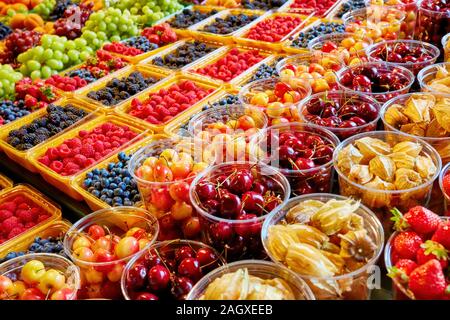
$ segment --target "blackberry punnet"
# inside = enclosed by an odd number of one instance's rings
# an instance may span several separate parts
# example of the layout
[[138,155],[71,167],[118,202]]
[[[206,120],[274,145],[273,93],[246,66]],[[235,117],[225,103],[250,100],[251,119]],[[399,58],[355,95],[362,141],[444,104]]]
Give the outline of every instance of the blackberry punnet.
[[218,11],[214,9],[208,12],[202,12],[194,10],[189,9],[185,9],[180,13],[178,14],[168,22],[172,28],[182,29],[187,28],[213,15],[217,13]]

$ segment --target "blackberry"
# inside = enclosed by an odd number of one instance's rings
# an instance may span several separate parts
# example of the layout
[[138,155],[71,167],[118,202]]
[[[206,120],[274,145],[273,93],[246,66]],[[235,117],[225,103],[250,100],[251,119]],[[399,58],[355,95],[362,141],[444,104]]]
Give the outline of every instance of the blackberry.
[[0,22],[0,40],[2,40],[7,37],[11,32],[12,34],[12,29],[8,26]]
[[184,9],[182,12],[174,16],[168,23],[172,28],[183,29],[187,28],[213,15],[217,13],[218,11],[214,9],[208,12],[202,12],[195,10],[188,9]]
[[288,0],[243,0],[242,2],[242,6],[247,9],[251,9],[253,10],[257,9],[262,10],[269,10],[274,8],[278,8],[284,5],[287,1]]
[[158,45],[151,42],[144,36],[136,36],[123,41],[121,42],[128,46],[136,48],[141,50],[144,52],[148,52],[154,50],[158,48]]
[[228,15],[225,19],[221,18],[216,18],[211,24],[207,25],[203,28],[203,31],[216,34],[222,34],[222,35],[231,33],[239,29],[260,17],[257,15],[237,14],[239,15]]
[[309,42],[315,38],[319,36],[337,32],[341,33],[345,31],[345,27],[342,23],[329,22],[321,23],[318,25],[309,29],[305,32],[301,32],[295,40],[291,44],[292,47],[303,48],[307,48]]

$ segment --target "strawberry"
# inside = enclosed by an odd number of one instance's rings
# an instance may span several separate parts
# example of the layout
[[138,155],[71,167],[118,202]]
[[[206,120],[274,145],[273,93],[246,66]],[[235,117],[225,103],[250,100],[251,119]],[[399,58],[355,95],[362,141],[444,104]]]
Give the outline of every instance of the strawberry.
[[417,263],[420,265],[424,264],[430,260],[434,259],[438,260],[441,264],[442,268],[445,269],[448,265],[448,254],[446,249],[440,244],[431,240],[427,240],[425,243],[421,244],[421,248],[417,251],[416,258]]
[[417,206],[412,208],[404,215],[397,209],[390,210],[393,215],[391,219],[395,224],[394,226],[396,230],[402,231],[406,229],[410,228],[414,231],[420,234],[428,234],[432,233],[436,230],[440,223],[440,217],[428,209],[421,206]]
[[410,231],[406,231],[398,234],[394,239],[393,244],[393,248],[400,258],[405,259],[409,259],[414,260],[417,252],[420,248],[420,246],[423,242],[421,237],[417,233]]
[[431,239],[432,240],[441,244],[448,250],[450,250],[450,221],[442,221],[433,235]]
[[443,177],[442,184],[443,188],[445,192],[449,197],[450,195],[450,173],[448,173]]
[[400,281],[404,283],[408,283],[410,273],[417,267],[417,265],[414,261],[407,259],[400,259],[394,266],[389,268],[388,271],[388,276],[393,279],[396,278]]
[[409,288],[415,295],[416,299],[424,299],[428,300],[433,299],[438,299],[444,296],[445,291],[447,287],[444,274],[441,265],[438,260],[433,259],[420,266],[411,272],[409,279]]

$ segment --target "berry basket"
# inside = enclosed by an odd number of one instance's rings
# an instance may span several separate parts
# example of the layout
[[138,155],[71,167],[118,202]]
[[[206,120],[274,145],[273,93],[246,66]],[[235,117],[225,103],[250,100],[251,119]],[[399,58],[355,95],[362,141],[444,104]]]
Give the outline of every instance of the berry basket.
[[13,181],[4,175],[2,174],[0,174],[0,191],[4,190],[5,189],[9,188],[13,186]]
[[262,18],[257,23],[267,20],[272,19],[279,17],[287,17],[300,18],[302,22],[296,27],[283,37],[280,41],[276,42],[269,42],[257,40],[246,38],[249,32],[256,24],[252,24],[247,26],[243,28],[233,36],[235,42],[239,45],[248,47],[252,47],[279,52],[283,52],[283,42],[290,38],[294,34],[300,30],[304,29],[307,25],[317,20],[311,16],[301,15],[290,13],[280,12],[276,12],[266,15]]
[[[153,124],[144,120],[131,115],[129,113],[132,107],[132,101],[128,101],[117,106],[115,110],[122,118],[150,129],[157,133],[163,132],[165,126],[178,122],[179,117],[189,114],[193,114],[199,111],[204,103],[213,93],[212,93],[198,101],[185,110],[182,111],[176,115],[168,122],[159,124]],[[216,91],[221,87],[218,84],[207,80],[199,76],[184,73],[182,74],[175,74],[165,79],[149,89],[142,92],[133,99],[134,100],[136,99],[141,102],[147,99],[149,94],[157,92],[162,89],[166,89],[174,85],[187,80],[192,82],[196,85],[206,90],[212,89]]]
[[64,237],[65,233],[70,229],[71,223],[65,220],[56,220],[46,225],[45,229],[42,229],[36,232],[27,232],[24,236],[20,241],[15,240],[6,246],[2,247],[0,251],[0,260],[5,257],[8,253],[13,252],[26,252],[37,236],[42,239]]
[[58,205],[53,202],[41,193],[30,186],[21,184],[12,188],[3,190],[0,194],[0,205],[10,201],[16,200],[19,196],[31,202],[48,215],[48,218],[40,222],[38,222],[33,226],[8,240],[0,244],[0,253],[5,253],[9,252],[11,248],[25,242],[30,235],[34,235],[47,229],[55,220],[59,220],[61,217],[61,210]]
[[89,104],[97,107],[102,108],[106,111],[110,111],[114,108],[120,105],[129,102],[143,91],[141,91],[133,95],[126,99],[120,101],[119,100],[117,104],[109,106],[104,105],[101,101],[98,101],[88,97],[88,93],[93,91],[97,91],[106,87],[108,83],[114,79],[124,80],[126,78],[133,72],[139,72],[145,77],[150,77],[159,80],[153,84],[150,84],[145,90],[154,86],[160,81],[164,79],[172,73],[167,70],[157,69],[147,66],[140,65],[121,69],[120,71],[116,72],[100,81],[96,81],[95,85],[82,89],[78,94],[82,100]]
[[[138,134],[137,136],[115,149],[109,154],[104,156],[95,162],[95,164],[114,153],[116,153],[123,149],[152,134],[152,131],[134,123],[130,126],[129,122],[115,115],[107,115],[105,116],[99,117],[61,135],[54,139],[39,146],[30,152],[29,159],[32,164],[45,180],[74,199],[81,201],[83,198],[72,188],[71,181],[73,179],[74,175],[63,176],[57,173],[39,161],[40,158],[44,156],[49,148],[57,147],[64,143],[66,140],[79,137],[79,132],[84,130],[88,131],[108,122],[117,125],[129,127],[132,131]],[[90,164],[89,166],[82,169],[82,170],[86,170],[92,166]]]
[[[108,167],[109,163],[118,162],[119,158],[118,154],[114,154],[96,165],[90,168],[75,176],[71,183],[74,190],[80,194],[88,205],[92,210],[98,210],[110,207],[108,204],[92,194],[83,186],[88,173],[95,169],[99,169],[100,170]],[[144,139],[140,142],[123,150],[124,154],[130,155],[149,143],[154,140],[165,138],[167,136],[161,135],[151,135],[153,136]],[[134,206],[140,206],[137,202]]]
[[0,147],[10,159],[16,162],[31,172],[37,172],[35,167],[29,162],[29,155],[39,146],[47,142],[84,123],[102,115],[103,115],[103,112],[91,105],[79,100],[73,99],[62,99],[54,103],[55,105],[64,107],[70,104],[74,105],[76,108],[81,109],[89,113],[88,115],[62,131],[30,149],[21,151],[10,145],[6,140],[10,131],[19,129],[23,126],[31,123],[35,120],[40,118],[48,114],[46,109],[41,109],[14,122],[6,128],[2,128],[0,131]]
[[[245,27],[252,26],[263,19],[267,14],[262,11],[258,10],[238,9],[227,9],[221,11],[217,14],[206,19],[192,27],[191,26],[190,35],[196,39],[201,41],[212,42],[217,42],[222,43],[226,45],[230,45],[235,43],[234,35]],[[212,23],[217,18],[225,19],[228,15],[240,15],[238,14],[256,15],[260,15],[256,19],[240,29],[224,35],[211,33],[203,31],[204,27]]]
[[[243,47],[239,46],[238,47],[230,46],[224,46],[203,58],[198,60],[192,65],[190,69],[184,71],[190,74],[194,74],[196,76],[207,79],[212,82],[223,85],[230,85],[238,81],[245,75],[247,71],[254,70],[258,66],[267,58],[271,55],[270,51],[263,50],[256,48]],[[214,78],[207,75],[203,75],[194,71],[215,63],[219,60],[225,57],[231,50],[236,48],[239,50],[239,53],[250,51],[252,50],[257,52],[264,57],[264,58],[239,74],[238,74],[228,82],[228,83],[220,79]]]
[[153,59],[160,57],[162,58],[172,53],[184,45],[190,43],[194,43],[192,42],[196,41],[190,38],[188,39],[180,40],[169,47],[149,57],[141,62],[142,65],[149,66],[166,73],[168,72],[183,71],[188,69],[199,60],[211,54],[221,46],[221,44],[215,43],[204,43],[214,48],[212,51],[201,57],[191,62],[180,68],[176,69],[172,69],[165,66],[158,66],[153,63]]

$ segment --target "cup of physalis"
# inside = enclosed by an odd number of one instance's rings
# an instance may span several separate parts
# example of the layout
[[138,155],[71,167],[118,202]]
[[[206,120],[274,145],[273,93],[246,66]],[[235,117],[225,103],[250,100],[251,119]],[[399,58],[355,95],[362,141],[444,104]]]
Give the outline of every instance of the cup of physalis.
[[404,211],[416,205],[428,205],[433,185],[438,176],[441,169],[441,159],[436,150],[426,142],[416,137],[398,132],[388,131],[375,131],[377,132],[362,133],[347,139],[336,148],[333,155],[334,166],[337,173],[341,195],[361,199],[362,203],[375,212],[384,225],[386,234],[391,230],[391,222],[386,213],[394,207]]
[[440,63],[429,66],[423,69],[418,73],[417,78],[420,85],[422,91],[436,92],[441,93],[450,94],[450,61],[445,63]]
[[361,300],[369,299],[370,293],[370,276],[383,248],[384,236],[382,225],[373,212],[358,201],[345,197],[329,194],[318,193],[291,198],[286,205],[268,217],[263,225],[262,235],[263,245],[271,259],[275,262],[286,266],[304,279],[310,287],[317,300],[332,300],[336,299]]
[[245,260],[228,264],[216,269],[203,277],[193,288],[188,295],[187,300],[315,300],[314,296],[311,290],[304,280],[291,270],[281,265],[266,261],[256,260]]
[[0,265],[0,300],[73,300],[77,299],[77,293],[80,286],[80,275],[79,268],[66,258],[56,254],[42,253],[35,253],[20,256],[10,260]]

